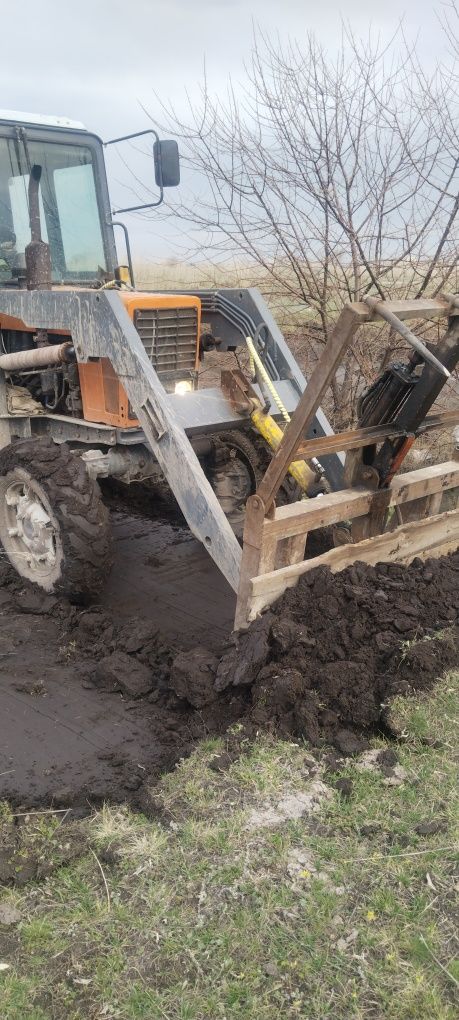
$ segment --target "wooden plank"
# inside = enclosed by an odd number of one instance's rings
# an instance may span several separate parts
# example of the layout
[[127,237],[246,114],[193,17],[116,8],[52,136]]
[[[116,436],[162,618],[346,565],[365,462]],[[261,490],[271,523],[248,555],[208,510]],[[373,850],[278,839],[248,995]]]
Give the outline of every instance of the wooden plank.
[[[428,319],[457,314],[459,314],[459,309],[450,311],[448,304],[440,299],[427,299],[403,300],[390,300],[384,302],[386,308],[397,316],[400,320],[411,319]],[[363,302],[356,302],[351,305],[360,314],[365,316],[364,321],[376,321],[373,314]]]
[[439,514],[443,497],[443,490],[432,495],[426,499],[425,516],[435,516]]
[[259,573],[269,572],[277,568],[282,565],[287,565],[287,560],[284,564],[279,564],[277,558],[279,542],[276,536],[270,537],[268,536],[265,538],[262,533],[262,538],[260,548]]
[[361,321],[358,311],[354,311],[354,306],[346,305],[342,312],[317,364],[312,373],[291,420],[259,486],[257,491],[265,506],[266,512],[270,509],[280,485],[295,454],[297,447],[303,436],[307,431],[320,404],[323,394],[330,383]]
[[440,511],[444,493],[444,488],[432,495],[426,496],[411,502],[400,508],[401,510],[402,523],[406,523],[410,521],[437,515],[441,512]]
[[404,525],[393,531],[358,543],[339,547],[319,556],[252,579],[252,593],[249,597],[247,617],[250,622],[265,607],[271,604],[288,588],[294,586],[302,575],[318,566],[328,566],[333,572],[337,572],[358,561],[373,565],[379,562],[389,562],[410,563],[416,556],[424,559],[430,556],[440,556],[457,549],[459,545],[459,509]]
[[304,557],[307,534],[303,533],[295,536],[277,538],[275,535],[273,538],[263,538],[260,550],[260,556],[258,572],[260,574],[267,573],[285,566],[302,561]]
[[287,563],[286,565],[301,562],[305,559],[304,558],[307,535],[305,533],[286,539],[286,548],[285,552]]
[[459,485],[459,461],[453,460],[436,465],[411,471],[395,477],[390,490],[374,490],[363,488],[348,489],[318,497],[309,501],[301,501],[277,508],[272,519],[266,520],[263,527],[263,542],[277,536],[278,539],[296,535],[367,514],[373,505],[377,504],[378,500],[386,506],[393,506],[438,493]]
[[375,496],[375,490],[355,488],[329,494],[307,501],[301,501],[277,508],[273,518],[265,521],[263,531],[263,541],[272,539],[274,535],[279,539],[301,534],[332,524],[366,514]]
[[260,572],[262,538],[263,534],[263,525],[265,508],[263,503],[257,495],[253,495],[247,500],[245,517],[242,554],[235,617],[235,631],[247,625],[247,612],[248,600],[251,593],[251,579]]

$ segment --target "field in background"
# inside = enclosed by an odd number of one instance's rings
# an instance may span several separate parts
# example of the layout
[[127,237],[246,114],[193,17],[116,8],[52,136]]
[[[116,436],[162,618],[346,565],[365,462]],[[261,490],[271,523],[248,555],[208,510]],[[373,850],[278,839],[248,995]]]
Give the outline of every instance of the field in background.
[[[174,290],[199,288],[238,287],[257,287],[269,302],[270,306],[282,329],[289,331],[308,324],[316,318],[314,311],[303,302],[288,292],[288,288],[282,286],[282,279],[292,284],[292,291],[298,286],[288,267],[276,267],[279,283],[262,266],[231,260],[214,263],[210,261],[194,262],[184,262],[177,259],[171,259],[166,261],[140,261],[135,265],[136,285],[140,288]],[[403,263],[383,278],[385,292],[393,297],[412,296],[419,281],[413,280],[412,266],[403,267]],[[347,298],[330,290],[327,306],[328,313],[334,320]],[[440,276],[433,274],[429,284],[428,294],[435,293],[440,283]],[[458,269],[448,288],[453,292],[459,289]]]
[[230,263],[214,264],[210,262],[204,262],[191,264],[174,260],[154,263],[141,262],[135,266],[136,284],[139,288],[166,290],[215,289],[221,287],[257,287],[268,301],[271,309],[282,329],[292,329],[310,321],[314,314],[303,303],[281,293],[262,267]]

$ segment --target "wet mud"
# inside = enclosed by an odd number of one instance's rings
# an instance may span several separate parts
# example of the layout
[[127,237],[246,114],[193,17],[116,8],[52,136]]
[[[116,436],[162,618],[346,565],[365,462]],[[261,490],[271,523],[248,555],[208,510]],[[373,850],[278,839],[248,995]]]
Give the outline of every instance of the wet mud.
[[144,505],[129,510],[115,500],[111,506],[117,559],[101,603],[86,609],[45,595],[20,581],[4,560],[0,560],[0,796],[19,810],[51,806],[74,817],[105,801],[128,802],[142,810],[155,812],[150,791],[158,775],[170,768],[203,737],[223,733],[238,720],[248,736],[266,728],[288,738],[307,739],[320,748],[332,743],[342,755],[356,753],[379,727],[389,727],[388,706],[394,694],[429,687],[446,668],[457,665],[457,628],[459,621],[459,554],[406,567],[380,565],[373,569],[359,563],[334,577],[322,567],[307,575],[244,634],[231,636],[235,597],[204,550],[192,538],[172,506],[146,514]]
[[20,580],[4,559],[0,559],[0,799],[27,808],[53,805],[82,811],[106,801],[137,803],[146,777],[151,781],[192,749],[196,741],[212,732],[216,721],[191,708],[171,691],[167,681],[169,666],[175,654],[204,641],[212,648],[219,648],[227,638],[234,615],[234,595],[204,550],[183,526],[176,509],[166,503],[147,515],[145,505],[129,513],[118,499],[111,509],[115,554],[114,568],[100,603],[85,609],[46,595]]

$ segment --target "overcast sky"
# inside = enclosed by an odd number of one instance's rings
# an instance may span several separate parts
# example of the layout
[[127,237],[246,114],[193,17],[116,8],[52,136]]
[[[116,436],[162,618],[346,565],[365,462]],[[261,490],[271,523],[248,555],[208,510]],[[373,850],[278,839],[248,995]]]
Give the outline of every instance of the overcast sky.
[[[223,91],[230,72],[235,83],[242,80],[244,60],[250,53],[253,20],[264,29],[299,38],[311,29],[332,48],[339,38],[341,16],[364,34],[370,26],[389,35],[402,15],[409,35],[420,31],[420,48],[427,62],[443,43],[435,12],[442,6],[429,0],[273,0],[78,0],[78,4],[67,0],[0,0],[2,51],[0,66],[0,106],[5,109],[62,114],[81,121],[105,139],[149,126],[140,104],[149,110],[153,119],[160,114],[155,93],[172,100],[178,109],[184,102],[185,88],[192,95],[201,76],[205,59],[209,82],[214,91]],[[144,249],[147,236],[153,255],[174,256],[173,237],[160,242],[154,235],[154,223],[140,227],[134,216],[125,218],[134,237]],[[122,199],[123,166],[114,154],[109,157],[113,200]]]

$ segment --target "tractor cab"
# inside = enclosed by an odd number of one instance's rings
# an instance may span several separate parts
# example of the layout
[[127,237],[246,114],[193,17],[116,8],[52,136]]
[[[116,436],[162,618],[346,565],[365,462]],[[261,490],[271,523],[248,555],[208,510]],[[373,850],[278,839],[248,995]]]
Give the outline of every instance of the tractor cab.
[[170,140],[160,140],[156,132],[151,129],[105,142],[85,129],[84,125],[64,118],[0,111],[0,286],[31,286],[27,277],[26,250],[31,241],[31,221],[30,184],[32,171],[35,167],[39,178],[37,222],[42,242],[49,246],[51,276],[48,286],[99,286],[116,275],[117,260],[113,226],[120,226],[124,231],[129,268],[130,284],[134,283],[128,233],[124,224],[113,221],[105,172],[104,146],[146,135],[153,136],[153,157],[158,200],[116,212],[126,212],[153,207],[162,203],[164,188],[177,186],[180,179],[179,160],[177,142]]
[[0,112],[0,286],[26,286],[25,250],[31,239],[29,207],[29,187],[31,171],[34,166],[41,167],[39,190],[40,227],[43,241],[49,245],[51,265],[51,282],[53,286],[94,286],[113,276],[116,258],[102,143],[98,137],[86,131],[82,124],[62,118]]

